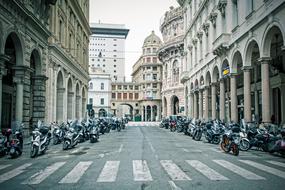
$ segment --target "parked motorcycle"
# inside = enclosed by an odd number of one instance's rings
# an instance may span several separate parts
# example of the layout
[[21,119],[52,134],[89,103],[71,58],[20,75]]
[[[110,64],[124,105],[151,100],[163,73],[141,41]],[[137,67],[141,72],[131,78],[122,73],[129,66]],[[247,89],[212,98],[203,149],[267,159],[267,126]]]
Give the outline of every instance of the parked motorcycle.
[[63,122],[59,127],[57,124],[53,124],[53,134],[52,132],[53,136],[53,143],[54,145],[59,144],[63,141],[63,137],[64,137],[66,131],[65,126],[65,125]]
[[32,132],[31,147],[30,157],[33,158],[37,156],[39,154],[44,154],[48,148],[48,146],[50,142],[51,137],[50,126],[43,125],[41,121],[40,122],[39,120],[37,125]]
[[81,137],[82,139],[82,134],[75,129],[77,124],[77,121],[73,121],[69,126],[65,134],[63,142],[63,150],[67,150],[67,149],[75,147],[79,142],[80,140]]
[[23,145],[23,136],[22,134],[23,124],[15,123],[13,124],[12,125],[12,133],[9,144],[9,155],[12,157],[10,158],[15,158],[22,155]]
[[89,140],[90,138],[90,143],[93,143],[98,142],[100,131],[98,125],[96,121],[92,121],[94,122],[90,123],[90,135]]
[[282,129],[280,134],[281,136],[281,138],[280,139],[275,141],[276,142],[272,141],[272,142],[269,146],[269,153],[275,153],[275,152],[279,153],[283,156],[285,156],[285,129]]
[[9,151],[9,147],[10,137],[12,133],[12,131],[9,127],[8,129],[2,129],[1,133],[3,134],[0,137],[0,156],[5,156]]
[[240,135],[239,136],[240,131],[240,127],[238,125],[234,125],[222,135],[222,141],[220,145],[222,150],[228,153],[231,151],[233,152],[233,155],[237,156],[239,155],[239,151]]

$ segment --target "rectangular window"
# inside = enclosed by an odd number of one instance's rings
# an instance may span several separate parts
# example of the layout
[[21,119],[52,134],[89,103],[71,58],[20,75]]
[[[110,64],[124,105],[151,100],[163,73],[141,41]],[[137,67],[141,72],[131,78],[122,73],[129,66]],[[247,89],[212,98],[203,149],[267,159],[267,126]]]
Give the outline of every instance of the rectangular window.
[[153,74],[153,80],[157,80],[157,74]]
[[118,85],[118,90],[121,90],[122,88],[122,86],[120,85]]
[[157,63],[157,58],[155,57],[153,57],[153,63]]
[[133,93],[129,93],[129,99],[132,100],[133,98]]
[[112,90],[116,90],[116,86],[114,85],[112,85]]
[[116,99],[116,93],[112,93],[112,99]]
[[154,87],[152,88],[157,88],[157,84],[155,83],[154,82],[152,86]]
[[89,104],[93,104],[93,98],[89,98]]
[[135,86],[135,90],[139,90],[139,87],[137,86]]
[[155,67],[157,66],[153,67],[153,71],[157,71],[157,67]]
[[121,93],[118,93],[117,95],[117,99],[121,99],[122,97],[121,98]]
[[104,105],[104,98],[101,98],[100,100],[100,104],[103,105]]
[[123,99],[127,99],[127,93],[123,93]]
[[101,90],[104,90],[104,83],[101,83]]
[[139,99],[139,94],[137,93],[135,93],[135,98],[136,100]]
[[147,48],[147,53],[151,53],[151,49],[149,48]]
[[124,85],[124,90],[127,90],[127,85]]
[[149,57],[148,56],[146,62],[149,63],[151,62],[151,58]]
[[129,85],[129,89],[132,90],[133,90],[133,86],[131,85]]

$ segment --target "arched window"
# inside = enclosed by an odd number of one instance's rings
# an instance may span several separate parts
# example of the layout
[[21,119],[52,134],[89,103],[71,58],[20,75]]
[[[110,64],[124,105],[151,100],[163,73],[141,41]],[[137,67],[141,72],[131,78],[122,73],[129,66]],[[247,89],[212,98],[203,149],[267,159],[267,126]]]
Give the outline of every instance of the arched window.
[[172,69],[173,73],[173,79],[174,81],[172,82],[178,82],[179,80],[179,67],[178,62],[176,59],[173,63]]
[[89,89],[93,89],[93,84],[94,83],[90,82],[89,87]]
[[101,83],[101,90],[104,90],[104,83]]

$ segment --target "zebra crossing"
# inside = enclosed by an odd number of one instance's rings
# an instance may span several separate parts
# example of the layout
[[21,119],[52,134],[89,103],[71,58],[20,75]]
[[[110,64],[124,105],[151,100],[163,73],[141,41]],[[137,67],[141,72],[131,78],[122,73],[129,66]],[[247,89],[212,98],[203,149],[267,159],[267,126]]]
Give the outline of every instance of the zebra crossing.
[[[189,170],[189,168],[198,172],[205,178],[212,181],[223,181],[234,180],[228,175],[226,176],[222,174],[220,168],[225,169],[234,174],[238,175],[247,180],[267,180],[264,176],[266,173],[277,177],[285,179],[285,163],[272,160],[265,160],[260,163],[250,160],[238,160],[237,163],[232,163],[226,160],[211,160],[211,167],[199,160],[184,160],[188,169],[182,168],[183,167],[172,160],[160,160],[158,164],[161,166],[162,171],[168,176],[171,181],[192,181],[196,179],[192,172],[184,172]],[[125,172],[124,166],[121,166],[121,161],[110,160],[105,162],[104,166],[101,169],[96,166],[100,172],[96,181],[98,183],[107,183],[116,182],[120,172]],[[62,161],[64,162],[57,162],[53,163],[30,176],[25,176],[27,179],[19,183],[23,184],[34,185],[42,183],[56,172],[65,167],[68,162]],[[60,184],[74,184],[80,182],[80,180],[88,170],[92,167],[93,161],[79,161],[72,169],[67,172],[65,176],[56,182]],[[147,160],[133,160],[131,164],[133,169],[132,179],[129,180],[146,182],[147,181],[152,182],[155,178],[152,176],[155,174],[149,166]],[[9,183],[9,180],[18,176],[23,175],[27,172],[31,173],[29,170],[33,164],[31,163],[27,163],[15,168],[10,164],[4,165],[0,165],[0,184],[5,182]],[[250,168],[260,171],[258,174],[248,170]],[[220,167],[217,172],[213,167],[213,164],[216,164],[216,167]],[[8,172],[3,172],[4,170]]]
[[136,126],[140,126],[138,127],[144,126],[148,127],[155,126],[153,127],[159,126],[159,123],[161,122],[128,122],[127,126],[131,126],[129,127]]

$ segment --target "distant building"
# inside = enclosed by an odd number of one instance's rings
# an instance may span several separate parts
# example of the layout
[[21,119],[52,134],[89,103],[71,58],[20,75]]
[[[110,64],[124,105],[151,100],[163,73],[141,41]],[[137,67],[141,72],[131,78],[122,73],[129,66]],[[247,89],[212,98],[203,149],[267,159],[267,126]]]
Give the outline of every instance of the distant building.
[[111,110],[110,111],[110,106],[111,86],[111,79],[110,74],[104,73],[103,73],[101,68],[97,68],[97,69],[94,68],[89,70],[89,75],[91,79],[89,83],[88,98],[89,98],[88,103],[93,105],[93,109],[95,113],[95,117],[104,117],[109,115]]
[[176,8],[170,7],[170,10],[166,12],[161,21],[160,28],[163,38],[163,43],[158,52],[159,58],[163,65],[162,84],[162,104],[163,116],[176,115],[185,115],[185,113],[188,109],[187,104],[185,104],[185,96],[184,87],[180,80],[181,73],[182,73],[186,70],[185,66],[183,69],[183,65],[184,45],[184,40],[183,11],[181,7]]
[[139,85],[140,92],[139,97],[140,112],[143,121],[158,121],[161,117],[161,85],[162,75],[161,77],[162,69],[162,65],[158,59],[157,52],[160,47],[162,43],[159,37],[153,32],[144,40],[143,49],[143,53],[137,62],[134,64],[133,69],[132,77],[134,82]]
[[125,28],[125,25],[119,24],[111,24],[95,23],[90,25],[90,29],[91,27],[92,34],[89,39],[90,39],[89,48],[89,66],[92,68],[102,68],[103,73],[110,74],[112,81],[123,82],[125,79],[125,41],[127,37],[129,30]]

